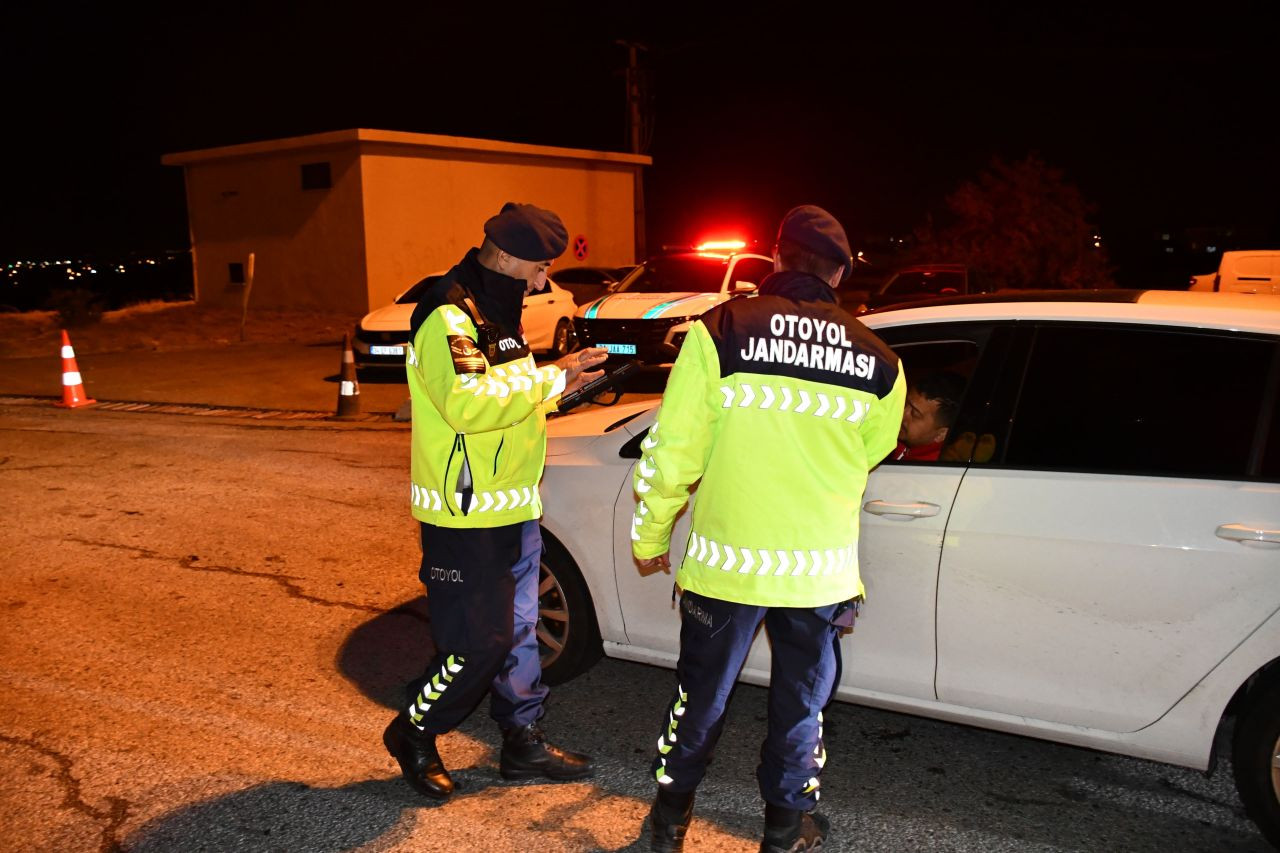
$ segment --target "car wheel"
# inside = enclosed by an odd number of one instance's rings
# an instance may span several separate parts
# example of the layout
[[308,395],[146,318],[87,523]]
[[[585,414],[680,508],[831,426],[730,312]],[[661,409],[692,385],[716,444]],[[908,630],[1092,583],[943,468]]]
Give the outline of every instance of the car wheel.
[[544,530],[543,535],[544,547],[540,570],[537,633],[542,661],[542,680],[549,684],[562,683],[586,671],[602,654],[601,640],[589,592],[578,568],[564,547]]
[[571,321],[562,318],[557,324],[554,332],[550,354],[555,358],[559,358],[571,352],[576,346],[576,336]]
[[1252,696],[1245,710],[1237,720],[1233,746],[1233,762],[1236,785],[1247,814],[1257,824],[1265,838],[1274,846],[1280,847],[1280,680],[1272,680],[1270,684],[1261,688],[1256,696]]

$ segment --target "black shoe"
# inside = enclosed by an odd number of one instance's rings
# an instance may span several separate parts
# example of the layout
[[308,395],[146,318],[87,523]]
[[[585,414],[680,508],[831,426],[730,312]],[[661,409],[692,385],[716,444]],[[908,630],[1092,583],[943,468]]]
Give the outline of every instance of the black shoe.
[[500,773],[503,778],[510,780],[530,778],[541,776],[558,781],[576,780],[590,776],[593,771],[590,757],[547,744],[544,735],[537,723],[521,727],[503,730],[504,737],[500,757]]
[[678,853],[683,850],[684,839],[690,825],[693,809],[695,792],[674,792],[664,788],[660,788],[649,813],[651,850],[655,853]]
[[765,816],[766,820],[764,836],[760,849],[761,853],[802,853],[821,850],[829,829],[829,821],[823,816],[814,812],[807,812],[766,804]]
[[443,801],[448,799],[455,789],[454,783],[444,766],[435,744],[435,736],[420,731],[399,714],[386,728],[383,735],[383,742],[390,755],[396,759],[407,782],[418,792],[432,799]]

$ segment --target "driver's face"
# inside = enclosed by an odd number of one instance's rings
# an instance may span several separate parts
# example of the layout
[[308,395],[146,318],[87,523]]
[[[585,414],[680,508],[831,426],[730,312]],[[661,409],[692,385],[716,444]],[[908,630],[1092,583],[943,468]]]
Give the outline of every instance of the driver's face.
[[899,436],[899,440],[911,447],[943,441],[948,430],[938,424],[937,417],[939,401],[927,398],[911,388],[907,394]]

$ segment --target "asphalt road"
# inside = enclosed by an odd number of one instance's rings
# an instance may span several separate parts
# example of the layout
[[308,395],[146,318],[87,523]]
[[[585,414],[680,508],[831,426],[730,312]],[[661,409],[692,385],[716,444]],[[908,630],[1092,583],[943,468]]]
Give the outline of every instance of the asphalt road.
[[[405,508],[408,428],[400,423],[339,424],[57,409],[46,402],[0,402],[0,675],[0,850],[272,851],[409,850],[572,851],[644,850],[640,829],[653,789],[647,766],[674,679],[667,670],[605,659],[579,680],[554,688],[545,725],[554,739],[595,754],[600,770],[590,783],[506,783],[496,773],[497,732],[482,706],[460,730],[442,739],[442,753],[467,790],[442,807],[425,803],[404,786],[379,740],[401,684],[424,665],[427,641],[414,527]],[[1258,851],[1269,849],[1242,815],[1225,765],[1213,775],[842,704],[827,714],[829,762],[823,778],[824,809],[834,820],[834,850],[1047,851]],[[701,792],[689,850],[756,850],[762,812],[752,775],[764,729],[765,691],[744,685],[736,692],[717,758]]]

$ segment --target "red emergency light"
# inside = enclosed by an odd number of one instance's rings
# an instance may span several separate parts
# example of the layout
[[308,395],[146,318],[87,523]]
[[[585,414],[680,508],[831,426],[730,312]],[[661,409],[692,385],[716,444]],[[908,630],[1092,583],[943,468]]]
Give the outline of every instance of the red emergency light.
[[699,244],[695,247],[696,251],[702,252],[717,251],[732,251],[746,249],[747,243],[742,240],[711,240]]

